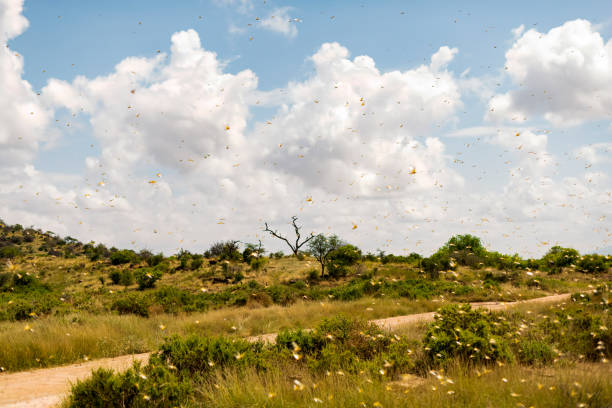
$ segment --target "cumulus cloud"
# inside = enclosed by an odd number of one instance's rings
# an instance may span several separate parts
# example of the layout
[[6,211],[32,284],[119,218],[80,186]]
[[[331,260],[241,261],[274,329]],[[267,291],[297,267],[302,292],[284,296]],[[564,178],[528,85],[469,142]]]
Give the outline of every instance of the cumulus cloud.
[[496,95],[490,100],[487,118],[493,121],[522,121],[532,119],[531,116],[540,115],[553,124],[561,126],[576,125],[588,120],[610,120],[612,109],[612,40],[605,41],[589,21],[579,19],[570,21],[543,34],[532,28],[524,33],[522,29],[514,30],[514,34],[517,38],[512,46],[506,53],[506,73],[517,87],[505,93]]
[[[22,165],[33,158],[41,143],[49,136],[46,132],[51,116],[50,112],[40,103],[39,98],[33,91],[31,85],[26,81],[22,79],[24,61],[22,56],[4,44],[0,49],[0,102],[0,143],[0,167]],[[22,1],[8,0],[0,0],[0,36],[3,41],[7,41],[21,34],[28,27],[28,21],[21,15],[22,7]]]
[[608,142],[604,142],[602,143],[596,143],[589,145],[582,146],[574,150],[574,155],[578,158],[583,160],[588,164],[596,164],[612,162],[612,143]]
[[72,112],[89,114],[94,136],[103,142],[103,154],[105,162],[115,162],[119,160],[125,165],[133,165],[144,160],[153,160],[154,164],[179,169],[184,172],[192,171],[199,166],[205,166],[213,171],[232,165],[224,158],[230,148],[232,154],[237,154],[244,143],[244,133],[248,116],[247,96],[257,88],[257,77],[249,69],[233,75],[223,72],[223,65],[218,60],[215,53],[202,49],[198,34],[192,29],[173,34],[171,41],[171,52],[167,59],[163,54],[153,58],[127,58],[116,65],[114,72],[106,76],[90,79],[78,77],[71,83],[53,79],[43,90],[44,98],[55,106],[69,108]]
[[4,42],[16,37],[24,32],[27,28],[29,24],[28,20],[22,15],[23,7],[23,0],[2,0],[0,3],[0,41]]
[[289,15],[290,7],[284,7],[282,8],[278,8],[272,11],[267,17],[262,19],[259,26],[260,27],[267,30],[279,33],[291,38],[296,36],[298,32],[295,22]]
[[[436,68],[421,66],[411,70],[380,73],[370,56],[358,56],[351,60],[347,49],[336,43],[326,43],[311,57],[316,73],[304,82],[290,84],[287,89],[287,99],[272,122],[258,125],[256,132],[259,138],[280,143],[268,153],[268,161],[299,178],[307,185],[320,186],[331,192],[353,193],[378,196],[380,192],[403,192],[415,189],[431,189],[438,184],[461,185],[462,178],[447,168],[443,143],[433,137],[427,137],[433,125],[449,120],[461,104],[460,96],[452,73],[441,69],[451,60],[453,52],[444,46],[432,59]],[[413,171],[418,172],[418,177],[414,177]]]
[[[293,214],[297,214],[308,232],[334,232],[367,250],[430,252],[455,233],[475,233],[497,248],[528,253],[535,240],[559,236],[561,223],[572,231],[570,244],[583,249],[606,238],[598,220],[611,217],[610,182],[600,170],[558,180],[555,159],[547,150],[548,134],[529,126],[486,126],[455,131],[454,136],[484,136],[489,157],[504,151],[513,156],[506,178],[494,175],[495,188],[477,192],[468,174],[453,163],[455,140],[439,138],[440,130],[455,126],[463,106],[462,93],[468,86],[448,68],[458,50],[444,46],[431,56],[430,63],[395,71],[384,71],[367,55],[351,57],[348,49],[336,43],[325,43],[308,60],[315,69],[309,77],[269,92],[258,90],[257,77],[250,69],[231,73],[214,52],[204,49],[195,30],[174,33],[169,53],[150,58],[126,57],[110,72],[94,78],[79,76],[69,81],[52,79],[38,97],[23,78],[23,60],[7,48],[0,52],[0,86],[11,91],[12,100],[0,93],[0,213],[6,221],[34,225],[60,233],[120,246],[175,251],[180,247],[200,251],[214,240],[236,238],[246,241],[266,238],[261,229],[264,220],[282,229]],[[84,171],[73,174],[42,172],[33,165],[41,143],[48,139],[53,112],[58,116],[66,108],[83,133],[90,132],[101,153],[83,153],[70,159],[84,162]],[[19,2],[0,1],[4,7],[0,19],[16,35],[27,27],[20,13]],[[608,147],[596,144],[579,149],[579,154],[593,162],[605,157]],[[276,110],[273,116],[252,118],[252,106],[260,102]],[[508,109],[515,109],[513,90],[508,97]],[[517,30],[517,44],[530,33]],[[275,249],[280,243],[267,240],[266,248]],[[224,2],[236,6],[247,2]]]

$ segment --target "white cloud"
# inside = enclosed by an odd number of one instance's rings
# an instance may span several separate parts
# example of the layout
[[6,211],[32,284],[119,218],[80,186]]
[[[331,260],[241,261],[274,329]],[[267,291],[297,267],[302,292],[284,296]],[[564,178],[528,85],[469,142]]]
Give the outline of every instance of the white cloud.
[[82,112],[89,114],[95,137],[103,142],[103,156],[106,163],[121,161],[123,166],[132,165],[145,160],[153,160],[155,164],[178,169],[184,172],[192,171],[200,165],[217,172],[230,165],[223,155],[238,154],[244,142],[244,132],[248,115],[247,96],[257,88],[257,77],[248,69],[235,75],[224,73],[215,53],[203,50],[197,33],[193,29],[176,33],[172,37],[171,53],[168,60],[164,54],[151,59],[129,57],[118,64],[112,74],[90,80],[79,76],[71,83],[52,79],[43,91],[45,99],[60,107],[65,107],[76,113]]
[[487,118],[494,121],[521,121],[533,119],[534,115],[541,115],[552,124],[560,126],[576,125],[589,120],[612,120],[612,41],[605,41],[588,20],[573,20],[552,29],[547,33],[541,33],[533,29],[524,32],[520,29],[514,30],[514,35],[518,37],[513,45],[506,53],[506,72],[515,85],[520,86],[506,93],[496,95],[490,100]]
[[29,24],[28,20],[22,15],[23,7],[23,0],[0,0],[0,41],[3,42],[16,37],[24,32],[27,28]]
[[[23,73],[23,57],[7,46],[1,45],[0,51],[0,107],[0,168],[17,165],[22,165],[33,158],[41,142],[49,137],[47,129],[50,119],[50,112],[40,103],[39,98],[33,91],[31,85],[21,77]],[[22,1],[0,0],[0,37],[4,42],[21,34],[28,27],[28,21],[21,15],[22,7]]]
[[[287,89],[287,99],[272,123],[257,126],[255,134],[275,147],[269,152],[267,161],[300,179],[307,185],[321,187],[331,193],[350,193],[369,196],[377,196],[392,193],[403,195],[410,191],[435,189],[439,185],[462,185],[462,178],[447,168],[444,145],[437,138],[429,137],[431,126],[450,120],[461,103],[460,96],[452,74],[447,71],[439,71],[451,60],[453,52],[444,46],[431,60],[438,61],[434,69],[422,65],[412,70],[381,73],[376,67],[373,59],[367,56],[358,56],[351,60],[347,49],[336,43],[325,43],[311,58],[315,67],[315,74],[305,82],[291,83]],[[409,174],[415,168],[419,176]]]
[[590,145],[586,145],[574,150],[574,155],[578,158],[582,159],[587,162],[587,165],[592,164],[598,164],[603,163],[612,162],[612,143],[608,142],[601,143],[595,143]]
[[245,14],[254,9],[254,5],[252,0],[213,0],[217,5],[222,6],[234,8],[239,13]]
[[275,32],[280,33],[288,37],[292,38],[296,36],[298,32],[295,22],[289,15],[288,11],[292,8],[286,7],[278,8],[274,10],[265,18],[260,21],[259,27]]
[[[310,58],[315,70],[309,78],[270,92],[257,90],[257,77],[250,69],[231,74],[214,53],[203,48],[196,32],[190,29],[172,35],[170,53],[152,58],[126,57],[109,73],[92,79],[80,76],[71,81],[51,80],[39,97],[22,78],[23,60],[6,48],[0,56],[0,84],[11,91],[12,100],[0,93],[0,214],[7,220],[122,247],[176,250],[180,247],[201,251],[214,240],[236,238],[249,242],[262,238],[269,249],[281,247],[260,232],[264,219],[280,229],[296,213],[307,231],[334,232],[367,250],[430,252],[456,233],[474,233],[497,249],[529,253],[536,240],[552,240],[564,235],[562,228],[569,228],[567,244],[583,249],[604,243],[607,233],[597,220],[611,218],[610,182],[600,170],[563,179],[555,175],[555,159],[547,151],[548,135],[529,126],[490,126],[454,131],[453,136],[481,135],[488,142],[486,154],[508,153],[513,158],[506,177],[488,173],[496,188],[477,192],[467,173],[452,163],[458,141],[435,136],[457,123],[463,91],[482,89],[485,82],[467,84],[447,68],[458,50],[442,46],[426,64],[401,71],[382,71],[370,56],[349,57],[349,50],[336,43],[326,43]],[[32,164],[40,143],[48,139],[51,114],[66,107],[86,132],[89,127],[102,153],[84,153],[69,159],[85,163],[83,172],[75,174],[58,174],[38,170]],[[19,12],[4,13],[0,17],[15,36],[27,26]],[[258,102],[277,109],[275,115],[252,124],[251,107]],[[579,151],[586,158],[605,158],[608,147],[595,144]],[[18,142],[10,138],[17,132],[23,139]],[[508,109],[516,108],[511,94]]]

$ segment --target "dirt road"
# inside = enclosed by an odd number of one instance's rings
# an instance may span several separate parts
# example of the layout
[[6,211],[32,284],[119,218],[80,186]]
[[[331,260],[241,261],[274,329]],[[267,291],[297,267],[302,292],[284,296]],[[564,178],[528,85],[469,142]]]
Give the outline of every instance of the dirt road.
[[[136,360],[144,362],[148,360],[149,353],[101,359],[78,364],[6,374],[0,374],[0,408],[44,408],[53,407],[60,403],[64,396],[69,392],[71,383],[75,383],[77,379],[82,379],[88,377],[93,369],[102,367],[117,370],[125,370]],[[501,310],[521,304],[529,304],[563,302],[569,299],[570,294],[562,294],[516,302],[494,302],[472,303],[473,307],[494,310]],[[392,330],[401,326],[433,320],[434,312],[430,312],[375,320],[371,322],[385,329]],[[270,342],[275,340],[277,334],[273,333],[264,335],[249,337],[249,341],[265,340]]]

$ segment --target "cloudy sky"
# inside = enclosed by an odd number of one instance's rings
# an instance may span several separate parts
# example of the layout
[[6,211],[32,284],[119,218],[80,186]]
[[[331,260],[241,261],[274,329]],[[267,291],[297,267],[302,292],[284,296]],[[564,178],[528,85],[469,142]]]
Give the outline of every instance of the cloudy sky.
[[610,251],[612,240],[612,9],[610,1],[569,2],[561,8],[556,1],[468,2],[337,1],[213,0],[102,2],[0,0],[0,219],[120,247],[175,252],[179,247],[201,252],[216,240],[235,239],[250,243],[261,239],[269,250],[283,247],[261,231],[264,220],[288,234],[291,215],[297,215],[306,232],[334,233],[368,251],[429,254],[454,234],[475,233],[493,250],[537,257],[554,244],[574,247],[583,252]]

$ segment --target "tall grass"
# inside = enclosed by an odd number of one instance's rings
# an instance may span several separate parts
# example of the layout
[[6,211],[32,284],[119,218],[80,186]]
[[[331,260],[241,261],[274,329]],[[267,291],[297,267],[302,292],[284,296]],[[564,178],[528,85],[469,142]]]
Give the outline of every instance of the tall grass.
[[440,303],[423,300],[412,301],[404,299],[383,299],[363,298],[356,301],[346,302],[299,302],[286,307],[275,305],[265,308],[229,308],[200,313],[173,315],[161,314],[146,318],[130,315],[96,315],[84,313],[59,317],[47,317],[36,320],[14,323],[0,322],[0,367],[12,371],[65,364],[90,359],[151,351],[161,344],[164,338],[170,335],[196,333],[210,335],[224,334],[242,336],[249,336],[277,332],[283,328],[312,327],[325,317],[342,313],[356,318],[369,319],[431,311],[439,307]]
[[[608,364],[580,364],[575,366],[535,369],[513,365],[501,367],[491,370],[482,369],[467,370],[458,366],[445,373],[437,373],[424,379],[412,378],[408,380],[388,383],[363,375],[314,375],[306,370],[286,372],[285,367],[265,372],[251,370],[238,374],[226,371],[218,374],[213,380],[201,386],[193,406],[235,407],[239,406],[282,407],[326,406],[331,407],[529,407],[612,407],[612,373]],[[305,386],[301,390],[296,386],[295,379]]]

